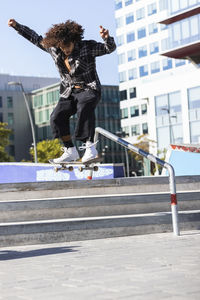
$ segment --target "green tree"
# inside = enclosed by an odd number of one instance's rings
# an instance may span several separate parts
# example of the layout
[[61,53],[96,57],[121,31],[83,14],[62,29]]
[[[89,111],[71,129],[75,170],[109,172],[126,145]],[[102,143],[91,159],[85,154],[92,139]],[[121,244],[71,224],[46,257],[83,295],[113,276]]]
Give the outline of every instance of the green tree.
[[[38,162],[41,163],[48,163],[49,161],[49,159],[55,158],[61,156],[62,153],[61,148],[61,144],[58,138],[53,140],[44,140],[40,142],[37,143],[37,152]],[[32,146],[30,149],[30,153],[33,158],[34,158],[34,149]]]
[[9,145],[9,136],[12,132],[12,130],[7,128],[8,125],[9,124],[0,122],[0,162],[9,162],[14,161],[13,157],[11,156],[7,153],[5,148]]
[[[143,134],[137,137],[137,143],[134,144],[134,146],[143,150],[146,152],[149,152],[150,145],[151,143],[151,147],[155,147],[153,146],[157,143],[153,140],[149,139],[147,134]],[[140,164],[141,162],[143,166],[144,164],[144,157],[139,154],[132,152],[130,152],[131,154],[138,163],[138,167],[141,168],[141,164]],[[151,162],[151,173],[153,174],[155,172],[154,168],[154,164],[155,163]]]

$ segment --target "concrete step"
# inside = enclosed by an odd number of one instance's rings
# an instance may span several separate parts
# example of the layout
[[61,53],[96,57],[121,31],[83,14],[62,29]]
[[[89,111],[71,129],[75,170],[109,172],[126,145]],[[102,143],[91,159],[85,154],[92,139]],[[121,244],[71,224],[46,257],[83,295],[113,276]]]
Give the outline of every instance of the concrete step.
[[[68,242],[73,241],[97,239],[123,236],[167,232],[172,232],[171,217],[171,213],[167,212],[162,212],[158,213],[123,216],[84,218],[69,219],[40,221],[30,222],[17,222],[0,224],[0,243],[1,247],[5,247],[9,246],[48,243]],[[191,230],[200,228],[200,211],[183,211],[179,213],[180,230]]]
[[[97,195],[119,194],[136,193],[151,193],[164,192],[169,193],[169,178],[164,176],[153,176],[149,177],[140,177],[122,178],[103,180],[81,181],[73,181],[51,182],[24,183],[8,184],[0,184],[0,200],[14,200],[48,198],[80,196]],[[176,176],[176,186],[178,192],[193,190],[200,191],[200,176]]]
[[[35,221],[38,220],[51,220],[67,218],[92,217],[103,216],[128,215],[135,214],[145,214],[165,211],[166,212],[170,212],[171,208],[170,203],[170,193],[149,193],[147,194],[126,194],[116,195],[72,197],[56,198],[42,199],[20,200],[16,200],[0,201],[0,223],[9,222]],[[182,192],[177,194],[179,210],[200,210],[200,191],[195,191],[191,192]]]

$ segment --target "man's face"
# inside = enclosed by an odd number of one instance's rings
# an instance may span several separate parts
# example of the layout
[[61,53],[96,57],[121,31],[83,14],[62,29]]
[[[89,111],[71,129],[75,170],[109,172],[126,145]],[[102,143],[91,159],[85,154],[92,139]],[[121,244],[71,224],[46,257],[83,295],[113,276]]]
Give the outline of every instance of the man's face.
[[74,43],[73,42],[69,42],[71,43],[64,45],[66,44],[61,44],[60,48],[64,53],[66,56],[69,56],[72,52],[74,48]]

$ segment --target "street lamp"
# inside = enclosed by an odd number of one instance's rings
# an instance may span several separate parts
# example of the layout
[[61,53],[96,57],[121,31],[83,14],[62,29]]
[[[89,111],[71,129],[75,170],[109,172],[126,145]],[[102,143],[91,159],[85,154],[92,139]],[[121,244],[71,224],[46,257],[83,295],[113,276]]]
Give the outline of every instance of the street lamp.
[[[129,162],[128,149],[126,148],[124,148],[125,152],[126,164],[127,176],[128,178],[130,173],[129,166]],[[125,132],[123,131],[118,131],[117,130],[116,135],[120,137],[125,137]]]
[[33,142],[34,148],[34,153],[35,163],[37,163],[37,151],[36,144],[35,131],[32,117],[30,109],[28,102],[23,86],[21,82],[8,82],[8,85],[11,85],[20,86],[22,93],[24,97],[25,102],[28,114],[31,127],[32,133]]
[[170,109],[168,108],[161,108],[161,110],[166,111],[168,112],[169,118],[169,124],[170,138],[170,142],[172,139],[172,143],[174,143],[174,135],[172,126],[171,122],[171,118],[177,118],[177,116],[176,115],[172,115],[171,117],[170,113]]

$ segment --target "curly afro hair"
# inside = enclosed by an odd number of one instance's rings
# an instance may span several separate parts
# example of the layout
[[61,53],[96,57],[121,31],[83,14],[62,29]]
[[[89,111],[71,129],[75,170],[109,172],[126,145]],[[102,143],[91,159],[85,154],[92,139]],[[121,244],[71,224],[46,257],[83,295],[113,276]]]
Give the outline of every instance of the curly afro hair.
[[64,45],[68,45],[71,42],[78,42],[82,40],[83,38],[84,28],[83,30],[82,26],[73,21],[69,20],[68,20],[64,23],[57,24],[50,28],[49,30],[45,35],[44,39],[42,41],[42,45],[46,48],[55,47],[59,47],[64,44]]

